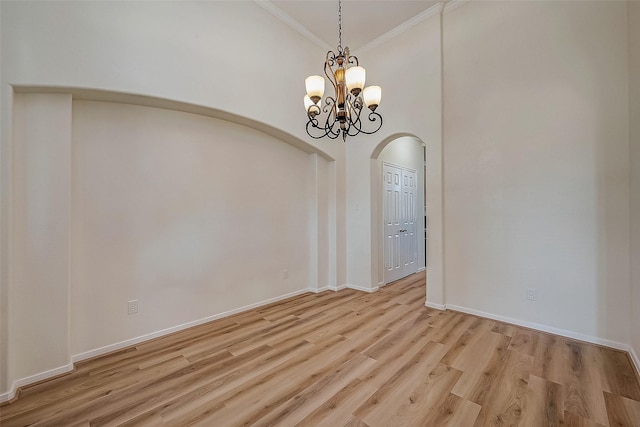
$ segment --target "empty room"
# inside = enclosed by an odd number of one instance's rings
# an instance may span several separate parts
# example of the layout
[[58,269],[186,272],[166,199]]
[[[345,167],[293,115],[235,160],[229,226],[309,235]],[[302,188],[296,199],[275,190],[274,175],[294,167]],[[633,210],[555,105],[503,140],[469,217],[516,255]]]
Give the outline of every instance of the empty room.
[[151,1],[0,0],[0,426],[7,426],[583,426],[640,426],[640,1],[594,0],[255,0]]

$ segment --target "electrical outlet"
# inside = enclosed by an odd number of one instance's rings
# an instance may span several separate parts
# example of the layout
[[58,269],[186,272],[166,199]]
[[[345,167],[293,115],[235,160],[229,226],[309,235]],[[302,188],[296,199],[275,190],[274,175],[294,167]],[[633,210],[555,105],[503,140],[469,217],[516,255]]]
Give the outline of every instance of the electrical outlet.
[[132,301],[128,301],[128,306],[127,304],[128,310],[128,315],[135,314],[138,312],[138,300],[130,300]]
[[289,275],[289,274],[288,270],[284,269],[286,270],[283,270],[283,279],[288,279]]
[[531,301],[535,301],[537,297],[537,293],[536,289],[532,288],[528,288],[527,291],[527,299]]

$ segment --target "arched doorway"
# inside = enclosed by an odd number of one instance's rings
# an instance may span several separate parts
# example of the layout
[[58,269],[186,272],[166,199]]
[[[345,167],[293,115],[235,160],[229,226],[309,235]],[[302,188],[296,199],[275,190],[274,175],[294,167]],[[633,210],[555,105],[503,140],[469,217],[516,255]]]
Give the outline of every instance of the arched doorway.
[[413,273],[424,270],[426,265],[425,214],[425,145],[416,135],[398,134],[390,137],[380,143],[371,155],[372,231],[372,258],[373,270],[376,275],[378,287]]

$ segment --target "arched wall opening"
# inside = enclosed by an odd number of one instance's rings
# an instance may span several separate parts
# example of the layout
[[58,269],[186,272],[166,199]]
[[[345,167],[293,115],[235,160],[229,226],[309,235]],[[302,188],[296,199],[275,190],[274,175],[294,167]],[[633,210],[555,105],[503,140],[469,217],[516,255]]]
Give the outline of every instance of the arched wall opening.
[[[338,252],[336,162],[328,154],[274,127],[209,108],[157,98],[103,91],[56,88],[20,87],[13,96],[12,185],[9,201],[12,214],[8,322],[3,322],[8,340],[2,370],[8,380],[0,391],[0,401],[11,399],[17,387],[72,370],[74,362],[302,292],[336,288]],[[138,300],[139,313],[127,314],[127,302]]]
[[424,239],[424,221],[425,213],[424,208],[425,202],[425,156],[426,146],[420,138],[412,134],[406,133],[397,133],[386,138],[378,144],[372,152],[370,161],[371,171],[371,210],[372,214],[371,229],[371,242],[372,250],[371,255],[372,277],[379,287],[385,285],[384,262],[383,197],[383,179],[382,171],[384,163],[395,165],[416,171],[418,179],[418,199],[416,205],[418,221],[416,225],[417,243],[417,272],[425,269],[425,257],[426,247]]

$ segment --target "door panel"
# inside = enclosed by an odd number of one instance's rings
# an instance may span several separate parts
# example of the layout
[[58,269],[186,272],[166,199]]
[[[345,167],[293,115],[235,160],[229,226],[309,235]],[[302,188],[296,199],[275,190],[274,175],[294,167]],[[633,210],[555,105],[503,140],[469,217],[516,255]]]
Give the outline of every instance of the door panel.
[[415,171],[384,163],[383,168],[383,204],[385,245],[384,250],[384,282],[388,283],[406,276],[417,271],[416,201],[417,183]]

